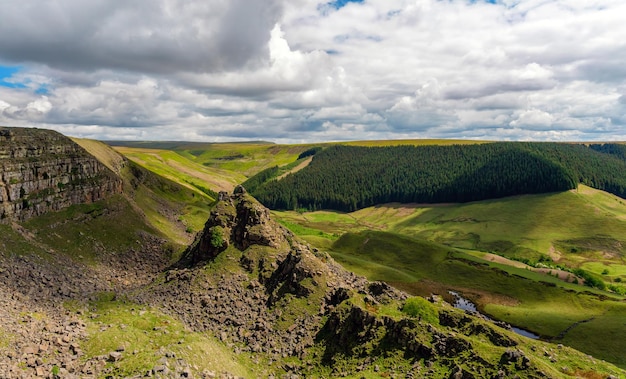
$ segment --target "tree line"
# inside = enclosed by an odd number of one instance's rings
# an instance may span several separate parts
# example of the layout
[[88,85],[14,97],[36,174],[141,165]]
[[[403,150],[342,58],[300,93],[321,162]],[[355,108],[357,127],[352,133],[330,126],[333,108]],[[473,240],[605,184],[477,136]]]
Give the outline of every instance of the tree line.
[[612,144],[596,145],[545,143],[500,142],[471,145],[362,147],[335,145],[316,152],[312,161],[306,168],[277,180],[275,169],[267,170],[248,182],[253,185],[248,190],[265,205],[273,209],[330,209],[350,211],[388,202],[418,203],[467,202],[515,195],[554,192],[575,189],[579,182],[626,198],[626,150],[625,146]]

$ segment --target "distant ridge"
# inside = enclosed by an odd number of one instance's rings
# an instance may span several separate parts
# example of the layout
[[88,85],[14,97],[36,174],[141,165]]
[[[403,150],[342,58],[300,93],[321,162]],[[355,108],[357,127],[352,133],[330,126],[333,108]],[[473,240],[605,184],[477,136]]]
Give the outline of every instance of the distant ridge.
[[249,144],[270,145],[274,145],[274,142],[258,140],[259,141],[246,141],[224,142],[206,142],[184,141],[130,141],[108,140],[104,140],[103,142],[111,146],[118,146],[140,148],[163,149],[170,149],[172,150],[180,148],[198,148],[212,145],[235,144]]

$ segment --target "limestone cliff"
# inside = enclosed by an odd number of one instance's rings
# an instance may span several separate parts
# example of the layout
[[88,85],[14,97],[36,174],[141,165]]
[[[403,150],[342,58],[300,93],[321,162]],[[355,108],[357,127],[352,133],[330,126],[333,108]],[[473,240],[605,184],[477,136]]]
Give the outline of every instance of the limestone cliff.
[[48,212],[59,210],[74,204],[89,203],[105,198],[110,195],[122,192],[122,180],[95,158],[70,139],[55,131],[29,128],[16,128],[0,127],[0,222],[11,220],[23,221]]

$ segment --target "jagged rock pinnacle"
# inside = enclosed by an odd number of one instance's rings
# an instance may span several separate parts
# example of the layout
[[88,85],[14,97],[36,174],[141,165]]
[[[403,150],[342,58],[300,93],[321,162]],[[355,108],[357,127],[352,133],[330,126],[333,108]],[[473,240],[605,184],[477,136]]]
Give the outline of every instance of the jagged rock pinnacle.
[[182,264],[195,264],[213,259],[221,252],[233,245],[242,251],[252,245],[258,245],[276,247],[285,242],[285,233],[289,232],[271,219],[269,210],[247,194],[243,186],[237,186],[232,195],[222,191],[218,195],[218,201],[211,213],[202,232],[199,233],[194,242],[183,255]]

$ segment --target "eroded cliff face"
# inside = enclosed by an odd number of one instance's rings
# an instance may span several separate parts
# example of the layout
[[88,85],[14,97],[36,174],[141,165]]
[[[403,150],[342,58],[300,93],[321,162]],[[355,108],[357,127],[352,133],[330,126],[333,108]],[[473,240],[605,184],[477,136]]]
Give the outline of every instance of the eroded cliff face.
[[0,222],[11,220],[23,221],[48,212],[60,210],[74,204],[89,203],[103,199],[111,195],[122,192],[122,180],[86,151],[68,138],[54,131],[41,129],[0,127]]

